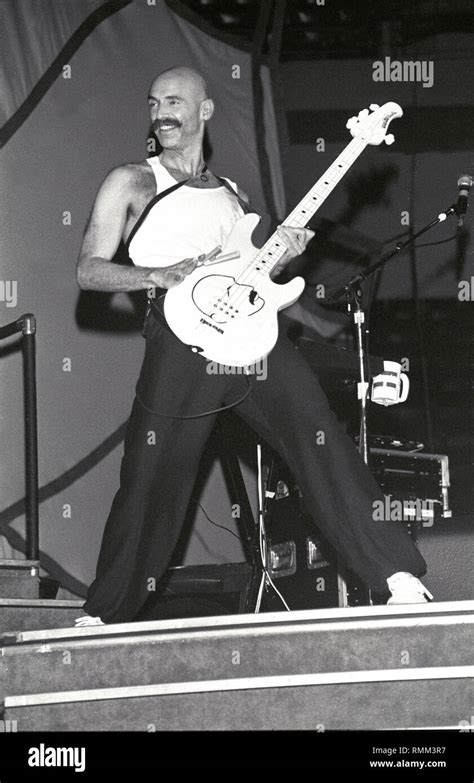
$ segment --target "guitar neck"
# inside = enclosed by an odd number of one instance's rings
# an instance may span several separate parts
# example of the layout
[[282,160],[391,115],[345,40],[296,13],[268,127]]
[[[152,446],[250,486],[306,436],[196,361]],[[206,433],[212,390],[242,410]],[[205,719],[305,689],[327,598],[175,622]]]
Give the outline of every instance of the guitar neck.
[[[360,138],[354,138],[346,147],[287,217],[284,223],[289,226],[296,227],[302,227],[306,225],[368,144]],[[269,274],[287,250],[276,231],[263,246],[252,263],[257,271],[264,271]]]

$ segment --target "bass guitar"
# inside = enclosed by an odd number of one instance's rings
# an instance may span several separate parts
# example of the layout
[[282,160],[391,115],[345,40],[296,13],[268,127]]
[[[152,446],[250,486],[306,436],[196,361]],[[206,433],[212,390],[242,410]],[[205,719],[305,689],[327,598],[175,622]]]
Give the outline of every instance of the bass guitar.
[[[222,251],[222,263],[216,264],[219,257],[197,268],[178,285],[168,290],[164,302],[164,312],[168,325],[177,337],[194,351],[219,364],[244,368],[255,364],[270,353],[278,337],[278,312],[294,303],[302,294],[305,284],[303,277],[296,277],[282,286],[271,281],[270,274],[287,249],[277,233],[273,234],[260,249],[253,245],[251,236],[261,217],[250,212],[236,222]],[[297,205],[283,223],[288,226],[301,227],[305,226],[362,152],[367,145],[392,144],[394,137],[386,132],[391,121],[403,115],[401,107],[392,101],[380,107],[374,104],[348,120],[346,126],[354,138]]]

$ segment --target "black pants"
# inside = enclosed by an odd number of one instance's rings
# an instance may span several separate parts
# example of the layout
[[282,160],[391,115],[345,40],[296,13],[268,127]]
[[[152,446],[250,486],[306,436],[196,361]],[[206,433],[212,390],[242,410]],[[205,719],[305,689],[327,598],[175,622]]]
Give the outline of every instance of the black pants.
[[[335,418],[314,373],[286,336],[281,335],[268,359],[267,380],[252,376],[252,393],[233,410],[280,454],[292,472],[301,491],[307,509],[328,541],[335,547],[343,561],[374,591],[387,589],[386,578],[398,571],[407,571],[421,577],[426,571],[426,564],[407,533],[398,522],[372,520],[373,502],[384,497],[355,446]],[[126,434],[120,476],[120,487],[114,499],[105,529],[94,582],[90,586],[84,608],[91,616],[99,616],[106,622],[132,621],[150,595],[150,579],[158,580],[166,570],[179,537],[197,474],[200,459],[215,423],[215,415],[185,421],[155,416],[135,398]],[[208,374],[208,362],[202,357],[192,353],[172,334],[162,319],[155,314],[149,317],[146,332],[146,352],[136,389],[146,406],[164,413],[185,416],[221,407],[242,397],[247,387],[246,379],[241,375]]]

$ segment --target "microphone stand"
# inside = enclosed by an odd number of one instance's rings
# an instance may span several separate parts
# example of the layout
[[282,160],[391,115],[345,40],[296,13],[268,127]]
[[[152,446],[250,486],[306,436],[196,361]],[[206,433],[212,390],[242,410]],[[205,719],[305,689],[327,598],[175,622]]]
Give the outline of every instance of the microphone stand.
[[357,385],[360,415],[360,428],[359,451],[366,464],[368,463],[367,414],[367,394],[369,383],[365,373],[366,361],[366,353],[364,345],[364,339],[367,333],[365,322],[365,314],[362,307],[363,294],[361,283],[395,256],[414,244],[417,239],[436,225],[446,220],[449,215],[455,214],[459,217],[462,210],[456,202],[439,215],[419,231],[411,236],[406,241],[397,243],[396,247],[385,254],[366,270],[355,275],[328,298],[327,302],[332,304],[343,297],[347,300],[348,315],[353,311],[353,320],[356,327],[357,348],[359,363],[359,381]]

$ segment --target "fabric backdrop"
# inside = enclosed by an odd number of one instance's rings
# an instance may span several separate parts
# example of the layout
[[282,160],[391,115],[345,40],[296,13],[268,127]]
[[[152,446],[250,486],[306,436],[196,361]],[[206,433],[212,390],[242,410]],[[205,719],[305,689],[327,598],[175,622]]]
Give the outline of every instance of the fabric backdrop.
[[[217,108],[209,127],[210,162],[213,170],[238,182],[251,197],[254,208],[265,216],[273,202],[284,208],[275,143],[265,164],[275,176],[268,207],[262,183],[254,112],[252,55],[198,28],[161,0],[117,0],[105,3],[88,0],[13,0],[1,3],[2,53],[0,82],[6,99],[2,107],[0,223],[3,291],[16,289],[16,299],[2,297],[0,324],[5,324],[30,311],[37,317],[37,368],[39,439],[40,537],[43,567],[67,588],[81,595],[93,577],[104,524],[117,486],[125,422],[129,413],[145,343],[139,330],[144,298],[122,294],[109,296],[79,291],[75,281],[75,266],[84,229],[98,186],[110,168],[149,156],[146,144],[148,135],[147,90],[155,74],[175,64],[193,65],[205,75]],[[1,478],[0,558],[24,549],[24,503],[22,364],[18,338],[10,338],[0,345],[0,373],[2,408],[0,439],[3,446]],[[213,527],[200,510],[204,532],[197,530],[190,544],[192,562],[242,561],[240,542],[226,531]],[[212,469],[208,492],[200,501],[209,515],[220,524],[236,530],[217,464]],[[267,74],[262,84],[267,139],[276,139]]]

